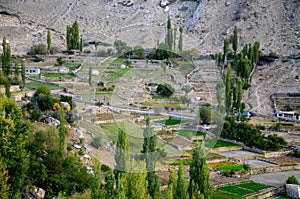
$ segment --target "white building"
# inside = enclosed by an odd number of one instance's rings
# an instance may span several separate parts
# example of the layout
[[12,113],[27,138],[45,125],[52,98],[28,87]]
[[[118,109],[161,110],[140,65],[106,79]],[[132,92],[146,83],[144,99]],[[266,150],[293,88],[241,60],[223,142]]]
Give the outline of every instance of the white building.
[[25,69],[25,73],[31,75],[39,75],[40,73],[40,69],[36,67],[34,68],[27,68]]
[[293,111],[279,111],[276,113],[276,117],[282,119],[286,120],[290,120],[294,121],[296,120],[300,120],[300,115],[296,113]]

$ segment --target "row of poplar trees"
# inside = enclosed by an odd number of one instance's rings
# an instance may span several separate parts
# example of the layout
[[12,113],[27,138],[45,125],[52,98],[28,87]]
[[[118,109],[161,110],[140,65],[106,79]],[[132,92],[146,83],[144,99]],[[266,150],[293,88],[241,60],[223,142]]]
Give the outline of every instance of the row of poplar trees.
[[[250,80],[251,74],[259,59],[260,49],[259,51],[260,45],[259,41],[254,41],[250,44],[246,44],[240,52],[238,52],[238,44],[239,42],[237,26],[234,26],[234,32],[232,42],[232,52],[230,49],[230,39],[225,37],[223,48],[223,53],[216,54],[216,58],[219,66],[222,66],[223,68],[227,67],[226,74],[223,74],[223,78],[225,87],[225,109],[228,115],[232,110],[236,110],[239,114],[243,112],[245,108],[245,104],[242,102],[243,88],[246,88],[250,86],[249,82]],[[221,91],[223,86],[217,84],[217,93]],[[233,65],[236,75],[232,76],[231,70]],[[219,107],[221,107],[221,100],[218,100]]]
[[[14,68],[12,70],[11,50],[10,46],[6,39],[6,37],[3,37],[2,46],[3,52],[2,50],[1,59],[1,64],[2,70],[0,74],[0,84],[5,85],[6,96],[9,97],[11,96],[10,90],[11,84],[15,84],[15,85],[19,84],[21,88],[25,87],[25,83],[26,79],[25,74],[25,70],[26,70],[24,62],[21,63],[21,81],[20,78],[20,69],[19,65],[15,62],[14,64]],[[11,75],[14,73],[14,76]]]
[[82,37],[80,37],[79,28],[79,26],[77,20],[71,25],[73,26],[68,25],[66,29],[66,37],[67,51],[70,52],[72,50],[80,50],[82,53],[83,44]]
[[[104,187],[101,186],[102,182],[101,180],[100,165],[98,161],[95,164],[95,174],[91,189],[91,194],[92,198],[96,198],[141,199],[157,199],[161,197],[161,192],[160,190],[161,184],[159,179],[155,172],[155,166],[157,161],[162,157],[166,155],[164,151],[160,150],[157,146],[157,137],[149,119],[146,122],[146,127],[143,134],[144,138],[143,148],[141,152],[143,156],[137,160],[130,157],[130,151],[128,134],[121,129],[119,129],[118,138],[116,145],[115,159],[116,163],[114,172],[113,172],[105,178],[105,183]],[[192,162],[189,171],[190,177],[189,181],[186,177],[183,165],[178,167],[177,178],[175,169],[171,169],[169,177],[168,187],[166,191],[166,199],[207,199],[211,198],[212,192],[212,187],[210,183],[208,167],[206,162],[204,142],[203,144],[197,144],[196,148],[194,149]]]

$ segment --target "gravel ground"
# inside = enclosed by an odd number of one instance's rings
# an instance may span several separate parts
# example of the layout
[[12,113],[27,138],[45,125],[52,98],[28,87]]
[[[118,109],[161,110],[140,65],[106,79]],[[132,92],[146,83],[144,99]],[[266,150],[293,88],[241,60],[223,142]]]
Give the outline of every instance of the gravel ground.
[[285,182],[289,176],[293,176],[293,175],[298,179],[296,180],[300,181],[300,171],[288,171],[284,172],[279,172],[264,174],[255,175],[250,177],[250,179],[257,183],[265,184],[268,185],[277,187],[281,186],[285,184]]
[[259,154],[255,153],[253,153],[248,151],[240,150],[235,150],[237,151],[232,151],[220,152],[219,154],[224,156],[232,158],[245,157],[253,157]]

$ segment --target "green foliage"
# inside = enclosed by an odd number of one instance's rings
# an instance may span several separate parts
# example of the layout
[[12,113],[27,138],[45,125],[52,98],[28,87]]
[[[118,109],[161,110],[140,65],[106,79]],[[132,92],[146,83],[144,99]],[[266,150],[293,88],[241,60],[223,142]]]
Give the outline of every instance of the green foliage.
[[59,66],[62,66],[65,62],[66,61],[62,58],[64,57],[58,57],[56,60]]
[[174,48],[172,48],[173,44],[173,30],[172,30],[170,17],[168,17],[167,26],[166,42],[165,43],[167,44],[169,52],[170,51]]
[[48,96],[50,96],[50,92],[51,93],[49,88],[45,87],[46,86],[42,86],[38,88],[35,94],[35,96],[43,95]]
[[59,135],[59,151],[62,156],[64,155],[65,149],[65,140],[67,132],[65,125],[65,118],[64,109],[62,108],[60,112],[60,118]]
[[29,54],[32,55],[39,55],[37,54],[41,55],[45,55],[47,52],[47,46],[44,44],[35,44],[37,45],[33,45],[30,50]]
[[173,87],[170,85],[165,83],[163,84],[159,84],[156,91],[157,93],[164,97],[170,97],[175,91]]
[[8,177],[8,172],[7,168],[5,164],[2,160],[2,158],[0,155],[0,195],[2,199],[8,199],[9,197],[9,189],[10,185],[8,183],[9,175]]
[[235,26],[234,29],[234,35],[233,39],[232,48],[233,49],[235,54],[236,54],[238,46],[238,35],[237,26]]
[[176,188],[176,194],[174,198],[177,199],[188,199],[188,183],[185,176],[184,171],[184,169],[182,165],[180,165],[178,171],[177,183]]
[[253,128],[248,124],[242,122],[240,123],[236,123],[234,118],[232,117],[227,117],[222,131],[221,136],[222,137],[242,142],[246,145],[250,147],[255,147],[264,150],[274,150],[276,151],[286,145],[286,141],[281,137],[279,137],[276,135],[268,135],[266,138],[258,128]]
[[21,65],[21,73],[22,81],[21,88],[24,88],[26,84],[26,75],[25,77],[26,73],[25,75],[26,69],[24,62],[22,62]]
[[229,51],[229,46],[230,42],[229,38],[225,38],[224,42],[223,51],[223,62],[224,64],[227,60],[227,58]]
[[28,142],[28,125],[22,121],[22,115],[20,110],[17,104],[13,101],[3,96],[0,100],[0,112],[2,113],[0,117],[0,137],[3,139],[0,139],[0,157],[2,157],[2,163],[4,163],[8,172],[8,183],[10,186],[10,196],[14,196],[16,194],[20,192],[23,185],[26,171],[28,167],[28,157],[26,151],[26,146]]
[[115,175],[118,179],[120,173],[124,173],[128,167],[129,159],[130,158],[129,153],[129,142],[127,133],[125,132],[121,129],[119,129],[118,136],[118,138],[116,146],[115,160],[116,164],[115,169]]
[[17,85],[19,82],[19,67],[17,63],[15,63],[15,67],[14,70],[15,68],[14,73],[14,80]]
[[190,166],[190,173],[189,194],[190,198],[195,197],[196,197],[198,193],[203,194],[204,198],[207,199],[211,198],[212,190],[210,183],[208,167],[206,161],[206,157],[204,141],[203,143],[202,141],[201,145],[196,146],[196,147],[193,152],[193,157],[192,162]]
[[212,119],[212,109],[210,104],[204,104],[204,106],[203,104],[199,110],[199,112],[200,120],[201,120],[203,124],[210,124]]
[[97,149],[101,147],[101,136],[99,135],[97,136],[93,139],[93,140],[91,144],[96,148],[97,148]]
[[141,59],[145,58],[144,57],[144,50],[142,46],[135,46],[134,49],[134,53],[136,58]]
[[227,72],[225,82],[225,105],[227,114],[229,114],[231,109],[231,66],[229,63],[227,67]]
[[48,27],[47,36],[47,47],[48,53],[50,53],[51,45],[51,33],[49,28]]
[[11,96],[11,92],[10,89],[11,85],[10,81],[6,81],[5,86],[5,93],[8,98],[12,97]]
[[171,53],[169,49],[169,47],[167,43],[160,43],[157,48],[156,51],[156,58],[160,60],[162,60],[170,57]]
[[182,52],[183,46],[183,28],[182,25],[179,29],[180,33],[178,44],[178,48],[180,52]]
[[66,29],[66,37],[67,51],[70,52],[72,50],[80,50],[80,42],[81,44],[79,37],[79,26],[77,20],[76,20],[71,27],[69,24]]
[[299,185],[299,183],[295,176],[289,176],[287,180],[286,179],[286,184],[294,184]]
[[9,45],[6,41],[6,37],[3,37],[2,48],[3,48],[1,57],[2,63],[2,70],[5,76],[8,77],[10,75],[11,71],[11,50]]
[[115,49],[116,47],[117,53],[121,56],[129,55],[133,52],[132,51],[131,47],[127,45],[127,43],[121,40],[116,40],[114,43]]

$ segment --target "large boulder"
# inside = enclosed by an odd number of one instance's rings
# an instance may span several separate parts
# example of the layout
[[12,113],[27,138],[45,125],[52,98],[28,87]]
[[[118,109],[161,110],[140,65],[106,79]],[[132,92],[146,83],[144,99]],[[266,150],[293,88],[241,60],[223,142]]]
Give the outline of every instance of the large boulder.
[[300,186],[295,184],[286,184],[286,188],[287,196],[291,198],[300,198]]

